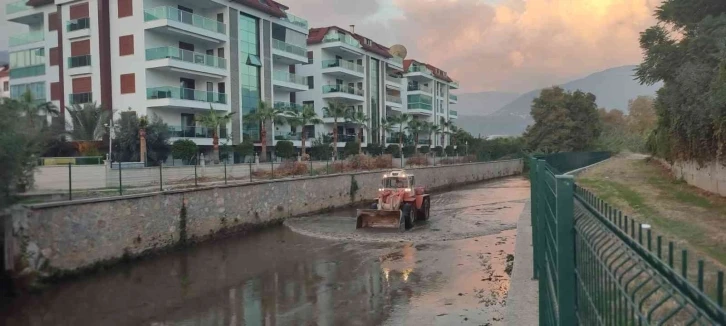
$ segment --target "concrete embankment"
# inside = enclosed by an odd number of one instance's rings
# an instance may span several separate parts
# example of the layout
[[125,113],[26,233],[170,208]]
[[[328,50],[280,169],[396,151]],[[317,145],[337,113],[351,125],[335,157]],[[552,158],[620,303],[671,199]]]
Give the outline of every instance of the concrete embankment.
[[[182,242],[204,239],[220,232],[230,232],[241,229],[259,227],[280,221],[289,217],[350,205],[374,197],[379,186],[381,171],[377,171],[282,180],[164,192],[109,198],[34,205],[14,209],[6,222],[5,255],[6,267],[14,272],[39,273],[44,276],[87,268],[96,264],[172,247]],[[426,185],[433,190],[522,173],[522,160],[502,161],[410,169],[415,174],[417,184]]]

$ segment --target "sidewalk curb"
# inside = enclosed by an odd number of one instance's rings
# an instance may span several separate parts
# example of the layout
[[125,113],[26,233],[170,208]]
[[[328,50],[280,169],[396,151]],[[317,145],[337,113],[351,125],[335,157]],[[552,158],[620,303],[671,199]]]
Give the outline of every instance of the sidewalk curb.
[[532,279],[533,275],[533,267],[532,265],[533,257],[531,215],[531,201],[528,200],[523,210],[518,219],[513,274],[510,281],[510,288],[507,303],[507,308],[505,320],[507,325],[537,325],[539,320],[538,301],[538,282]]

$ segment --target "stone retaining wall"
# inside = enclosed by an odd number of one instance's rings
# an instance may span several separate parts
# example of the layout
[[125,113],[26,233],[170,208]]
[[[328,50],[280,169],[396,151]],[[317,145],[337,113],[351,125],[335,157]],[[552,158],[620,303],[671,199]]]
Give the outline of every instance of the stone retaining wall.
[[719,162],[713,162],[707,163],[702,166],[696,162],[677,161],[673,165],[664,160],[658,159],[664,166],[671,170],[674,176],[678,179],[682,179],[691,185],[715,194],[726,197],[726,166]]
[[[6,257],[11,266],[5,266],[17,272],[26,268],[44,274],[62,271],[71,271],[91,266],[97,263],[170,247],[188,239],[203,239],[216,233],[246,227],[257,227],[291,217],[344,206],[374,198],[380,185],[381,171],[372,172],[341,174],[224,186],[199,188],[189,190],[169,191],[120,197],[34,205],[13,210],[11,219],[12,231],[6,230]],[[417,184],[426,186],[433,190],[479,181],[520,174],[523,168],[522,160],[504,161],[408,169],[415,174]]]

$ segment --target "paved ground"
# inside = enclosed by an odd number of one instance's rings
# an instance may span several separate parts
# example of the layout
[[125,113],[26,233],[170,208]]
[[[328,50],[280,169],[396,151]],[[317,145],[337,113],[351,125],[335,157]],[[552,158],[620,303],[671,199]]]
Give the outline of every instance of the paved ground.
[[529,195],[529,185],[526,179],[518,177],[498,180],[434,196],[433,215],[429,222],[419,224],[411,231],[404,233],[386,233],[356,232],[350,210],[290,222],[291,228],[282,227],[250,235],[239,235],[113,269],[81,280],[52,287],[41,294],[16,298],[8,307],[0,308],[0,324],[9,325],[502,325],[505,321],[517,221]]

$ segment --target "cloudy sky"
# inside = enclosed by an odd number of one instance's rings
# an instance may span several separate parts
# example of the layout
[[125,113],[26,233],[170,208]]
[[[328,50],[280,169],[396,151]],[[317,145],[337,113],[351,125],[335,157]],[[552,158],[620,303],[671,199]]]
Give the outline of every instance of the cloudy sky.
[[[461,92],[472,92],[497,90],[523,92],[539,87],[548,86],[612,67],[639,63],[642,54],[638,46],[638,34],[654,23],[653,11],[662,0],[278,0],[289,6],[291,13],[307,19],[312,27],[335,25],[345,28],[354,23],[357,32],[385,45],[402,44],[408,48],[409,57],[430,63],[448,71],[449,75],[461,82]],[[18,28],[4,23],[4,4],[14,0],[0,0],[0,50],[7,49],[7,35],[17,32]]]

